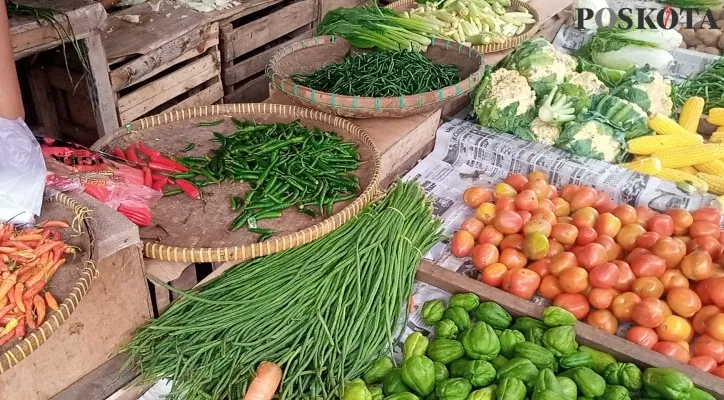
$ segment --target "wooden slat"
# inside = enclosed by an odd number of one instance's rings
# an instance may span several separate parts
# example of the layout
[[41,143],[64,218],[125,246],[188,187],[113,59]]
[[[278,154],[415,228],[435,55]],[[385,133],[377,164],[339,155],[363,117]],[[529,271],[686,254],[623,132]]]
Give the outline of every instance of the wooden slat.
[[115,101],[116,97],[111,87],[109,78],[106,54],[99,34],[95,34],[85,39],[83,43],[86,49],[86,55],[88,59],[90,70],[86,80],[93,111],[95,117],[98,136],[100,137],[113,132],[118,128],[119,124]]
[[119,99],[117,104],[122,123],[131,121],[143,115],[158,106],[215,77],[220,75],[220,69],[218,59],[218,54],[209,54],[172,73],[146,85]]
[[33,67],[30,72],[29,77],[29,83],[34,105],[39,118],[44,130],[44,136],[55,138],[59,137],[60,132],[56,106],[50,93],[51,87],[45,70],[38,67]]
[[317,13],[317,0],[304,0],[285,7],[264,17],[241,26],[230,33],[222,33],[222,51],[224,62],[228,62],[244,54],[285,35],[315,20]]
[[186,99],[169,108],[169,111],[172,110],[188,108],[214,104],[224,97],[223,85],[220,78],[217,78],[209,87],[205,88]]
[[331,10],[342,7],[349,8],[356,7],[369,1],[363,0],[320,0],[320,20]]
[[110,73],[111,84],[114,90],[117,91],[148,79],[162,72],[175,65],[198,56],[219,43],[219,25],[215,23],[191,31],[152,51],[119,67],[113,69]]
[[130,382],[138,375],[138,371],[131,369],[124,370],[124,373],[119,373],[127,359],[126,355],[117,355],[109,360],[50,399],[51,400],[105,400],[120,388],[126,385]]
[[[696,368],[677,362],[672,358],[650,350],[621,338],[604,332],[584,323],[579,322],[575,325],[579,343],[604,351],[614,356],[617,360],[631,362],[644,366],[675,368],[685,373],[698,386],[706,390],[719,399],[724,399],[724,383],[720,378]],[[416,279],[452,293],[471,292],[476,294],[486,301],[495,301],[515,316],[531,316],[537,318],[541,318],[545,307],[520,298],[452,271],[424,261],[417,272]]]
[[[266,99],[269,95],[269,85],[267,76],[263,74],[258,77],[251,80],[238,89],[234,90],[229,93],[226,93],[225,98],[225,103],[237,103],[260,102]],[[226,87],[227,91],[230,87]]]

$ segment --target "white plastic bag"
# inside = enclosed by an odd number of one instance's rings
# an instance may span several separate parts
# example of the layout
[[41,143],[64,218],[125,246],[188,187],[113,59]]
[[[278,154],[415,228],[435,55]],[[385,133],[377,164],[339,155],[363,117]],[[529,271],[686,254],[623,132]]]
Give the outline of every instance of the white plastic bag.
[[36,215],[40,215],[45,185],[46,169],[42,153],[39,144],[32,133],[23,120],[9,120],[0,118],[0,222],[12,222],[18,224],[24,224],[31,223]]

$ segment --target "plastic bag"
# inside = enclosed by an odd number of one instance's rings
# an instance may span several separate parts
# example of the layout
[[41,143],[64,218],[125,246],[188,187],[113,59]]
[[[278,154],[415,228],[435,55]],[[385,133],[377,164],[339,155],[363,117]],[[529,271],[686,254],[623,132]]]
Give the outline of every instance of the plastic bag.
[[34,136],[23,120],[9,120],[0,118],[0,222],[10,221],[19,224],[27,224],[33,222],[35,216],[40,214],[41,210],[45,185],[46,167],[40,147]]

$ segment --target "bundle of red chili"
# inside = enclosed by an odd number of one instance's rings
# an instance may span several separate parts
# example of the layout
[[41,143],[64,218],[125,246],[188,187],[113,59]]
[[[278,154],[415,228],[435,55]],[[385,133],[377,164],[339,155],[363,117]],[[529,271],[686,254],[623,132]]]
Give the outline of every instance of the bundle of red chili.
[[34,329],[44,322],[48,309],[58,310],[58,303],[48,291],[43,292],[45,286],[61,265],[65,263],[65,254],[75,252],[75,248],[65,244],[58,229],[70,227],[67,222],[50,220],[32,228],[17,229],[11,224],[0,224],[0,347],[15,338],[23,339],[26,334],[26,328]]

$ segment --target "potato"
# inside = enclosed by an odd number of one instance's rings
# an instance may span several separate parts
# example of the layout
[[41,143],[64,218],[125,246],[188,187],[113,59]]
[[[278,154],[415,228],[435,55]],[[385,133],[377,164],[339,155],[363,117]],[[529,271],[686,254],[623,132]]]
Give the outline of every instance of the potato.
[[711,47],[716,45],[722,33],[721,31],[713,29],[700,29],[696,31],[696,35],[701,41],[704,44]]
[[680,32],[683,38],[684,43],[685,43],[689,46],[695,46],[702,43],[700,39],[696,36],[696,31],[693,29],[682,29],[681,32]]
[[719,39],[717,47],[722,50],[724,50],[724,35],[721,35]]
[[702,52],[718,56],[722,53],[721,52],[718,48],[714,47],[706,47],[702,50],[701,50]]
[[718,19],[724,19],[724,8],[722,8],[719,13]]

